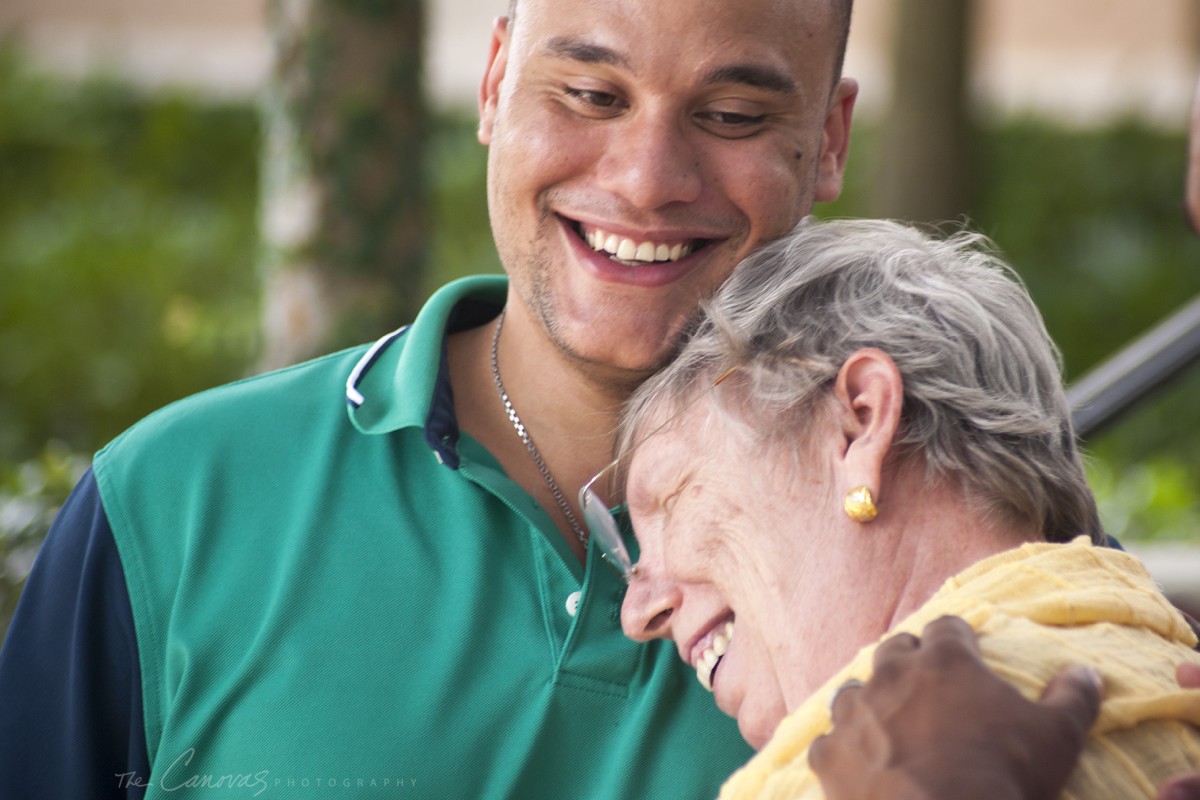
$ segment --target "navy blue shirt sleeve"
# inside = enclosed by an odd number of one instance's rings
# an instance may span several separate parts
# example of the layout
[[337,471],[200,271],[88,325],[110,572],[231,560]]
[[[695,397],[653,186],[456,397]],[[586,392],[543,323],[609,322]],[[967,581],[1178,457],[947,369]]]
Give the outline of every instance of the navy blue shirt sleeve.
[[142,798],[149,773],[137,646],[130,602],[118,552],[93,474],[89,469],[61,509],[33,566],[0,655],[0,798]]

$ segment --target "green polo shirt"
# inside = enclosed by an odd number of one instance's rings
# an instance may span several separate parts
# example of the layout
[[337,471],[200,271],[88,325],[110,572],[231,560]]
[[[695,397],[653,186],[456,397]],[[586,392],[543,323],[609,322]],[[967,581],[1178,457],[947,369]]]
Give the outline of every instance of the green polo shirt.
[[622,637],[618,619],[623,586],[592,549],[584,567],[573,557],[550,518],[479,443],[457,431],[443,353],[445,333],[493,318],[506,296],[503,278],[471,278],[448,285],[432,298],[413,325],[379,342],[210,391],[164,408],[121,436],[96,456],[95,473],[126,576],[138,642],[151,773],[146,797],[707,798],[752,753],[668,643],[636,644]]

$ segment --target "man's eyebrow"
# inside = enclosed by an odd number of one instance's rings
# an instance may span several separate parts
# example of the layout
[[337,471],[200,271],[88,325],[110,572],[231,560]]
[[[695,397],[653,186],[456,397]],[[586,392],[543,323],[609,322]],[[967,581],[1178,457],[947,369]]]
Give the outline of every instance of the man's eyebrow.
[[738,83],[782,94],[794,93],[797,87],[795,81],[784,73],[773,68],[757,64],[733,64],[715,68],[704,76],[705,84]]
[[[717,67],[705,75],[703,80],[705,84],[737,83],[781,94],[794,93],[797,89],[795,81],[785,73],[765,65],[750,63],[739,63]],[[592,64],[604,64],[629,69],[631,65],[624,56],[611,48],[590,42],[580,37],[568,36],[557,36],[548,40],[544,49],[550,56]]]
[[558,36],[548,40],[545,49],[552,57],[568,59],[590,64],[605,64],[629,69],[628,61],[620,54],[611,48],[589,42],[581,38],[569,36]]

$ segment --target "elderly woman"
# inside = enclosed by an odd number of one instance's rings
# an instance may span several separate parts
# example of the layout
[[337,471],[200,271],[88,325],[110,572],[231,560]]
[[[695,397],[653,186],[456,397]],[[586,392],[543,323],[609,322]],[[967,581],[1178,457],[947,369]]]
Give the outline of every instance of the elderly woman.
[[611,558],[630,580],[621,618],[634,639],[669,638],[759,754],[727,783],[722,798],[821,796],[806,757],[808,746],[830,726],[830,702],[839,686],[870,677],[874,646],[888,631],[919,633],[926,623],[948,613],[964,618],[978,633],[985,661],[1030,698],[1068,663],[1091,663],[1103,675],[1107,700],[1067,792],[1080,798],[1153,796],[1153,785],[1200,758],[1200,697],[1177,688],[1175,666],[1195,655],[1196,637],[1134,558],[1107,547],[1075,444],[1055,350],[1029,297],[1003,265],[967,233],[939,242],[892,222],[808,223],[743,264],[715,299],[677,360],[643,387],[629,405],[619,460],[627,478],[626,500],[639,548],[637,563],[598,508],[604,500],[586,488],[584,511]]

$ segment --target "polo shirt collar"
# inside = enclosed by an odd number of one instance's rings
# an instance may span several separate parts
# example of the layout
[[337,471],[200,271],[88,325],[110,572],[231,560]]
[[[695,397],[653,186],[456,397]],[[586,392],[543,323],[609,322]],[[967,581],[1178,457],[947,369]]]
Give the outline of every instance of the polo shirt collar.
[[346,398],[350,420],[359,431],[368,435],[386,434],[408,427],[420,427],[439,460],[456,469],[458,465],[457,443],[458,429],[447,363],[445,342],[448,334],[480,325],[495,317],[506,299],[507,279],[497,274],[456,280],[439,289],[424,306],[414,322],[382,337],[369,348],[346,378]]

